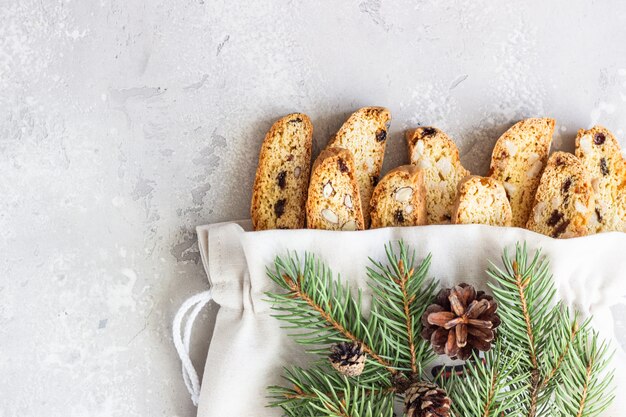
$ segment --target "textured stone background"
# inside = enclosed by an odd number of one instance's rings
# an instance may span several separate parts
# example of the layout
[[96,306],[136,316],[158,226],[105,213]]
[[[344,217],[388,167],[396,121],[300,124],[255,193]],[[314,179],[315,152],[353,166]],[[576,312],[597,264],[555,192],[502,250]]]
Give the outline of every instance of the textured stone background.
[[[0,416],[193,416],[195,412],[186,393],[170,337],[171,318],[183,299],[207,286],[199,260],[193,229],[197,224],[246,218],[259,144],[273,120],[290,111],[308,112],[314,122],[316,153],[351,111],[363,105],[385,105],[394,115],[385,170],[407,160],[401,131],[418,123],[439,125],[457,139],[464,163],[476,173],[485,173],[493,142],[513,122],[522,117],[550,115],[558,120],[555,148],[572,150],[576,129],[601,122],[613,130],[626,146],[626,3],[617,1],[591,2],[520,0],[504,3],[485,0],[461,1],[212,1],[101,1],[0,0],[0,385]],[[205,354],[213,309],[203,315],[194,355],[199,364]],[[625,309],[621,306],[617,326],[626,340]]]

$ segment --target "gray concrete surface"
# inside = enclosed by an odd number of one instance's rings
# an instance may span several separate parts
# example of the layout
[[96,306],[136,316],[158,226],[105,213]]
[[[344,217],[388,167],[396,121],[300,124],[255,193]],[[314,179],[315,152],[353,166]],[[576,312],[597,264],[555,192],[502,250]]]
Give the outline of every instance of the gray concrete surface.
[[[555,148],[572,150],[576,130],[599,122],[611,128],[626,146],[626,2],[520,1],[301,1],[101,1],[0,0],[0,394],[0,416],[193,416],[195,412],[180,377],[179,363],[170,340],[171,319],[183,299],[207,286],[198,256],[193,229],[196,225],[246,217],[259,144],[274,119],[293,110],[309,113],[314,123],[316,152],[350,112],[362,105],[383,105],[392,109],[393,121],[384,170],[407,160],[401,131],[418,123],[439,125],[457,139],[464,163],[476,173],[485,173],[493,142],[512,122],[522,117],[550,115],[558,120]],[[203,314],[193,355],[200,366],[207,347],[212,309]],[[626,340],[625,308],[619,307],[617,324],[622,340]]]

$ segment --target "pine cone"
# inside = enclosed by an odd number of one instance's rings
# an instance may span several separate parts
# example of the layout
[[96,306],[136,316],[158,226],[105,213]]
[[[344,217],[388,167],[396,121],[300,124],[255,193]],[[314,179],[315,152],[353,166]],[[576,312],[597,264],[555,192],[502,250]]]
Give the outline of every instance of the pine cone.
[[467,284],[461,284],[452,288],[440,290],[435,302],[427,308],[422,317],[423,330],[421,334],[423,338],[430,341],[434,351],[438,354],[446,354],[452,359],[467,360],[475,350],[483,351],[489,351],[495,335],[493,330],[500,325],[500,319],[496,313],[497,305],[493,298],[482,291],[476,292],[474,288]]
[[405,413],[406,417],[449,417],[449,413],[451,401],[446,392],[434,384],[426,382],[418,382],[411,385],[405,393]]
[[358,376],[363,372],[367,353],[363,352],[361,344],[354,342],[344,342],[336,344],[331,347],[331,353],[329,357],[332,367],[345,376],[354,377]]

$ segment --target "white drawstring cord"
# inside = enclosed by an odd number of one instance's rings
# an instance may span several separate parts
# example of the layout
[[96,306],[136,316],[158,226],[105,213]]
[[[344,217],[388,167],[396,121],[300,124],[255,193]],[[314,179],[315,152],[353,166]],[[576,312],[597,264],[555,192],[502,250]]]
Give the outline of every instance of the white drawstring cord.
[[[188,391],[190,393],[193,404],[197,406],[200,393],[200,384],[198,376],[190,358],[190,347],[191,335],[194,322],[202,308],[212,299],[211,290],[208,290],[190,297],[183,303],[174,317],[173,326],[173,337],[174,343],[182,364],[182,372],[184,381]],[[191,312],[187,318],[184,331],[184,337],[181,331],[182,320],[191,309]]]

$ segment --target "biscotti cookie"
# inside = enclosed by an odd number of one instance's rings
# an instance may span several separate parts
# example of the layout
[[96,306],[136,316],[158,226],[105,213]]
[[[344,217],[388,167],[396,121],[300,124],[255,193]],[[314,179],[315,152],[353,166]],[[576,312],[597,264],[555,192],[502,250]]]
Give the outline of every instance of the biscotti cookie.
[[350,151],[340,148],[328,148],[320,153],[313,166],[310,180],[306,207],[307,219],[307,227],[313,229],[338,230],[364,230],[364,224],[358,184],[356,180],[354,160]]
[[411,163],[424,170],[427,193],[426,199],[428,223],[433,224],[441,224],[450,223],[452,210],[459,180],[469,175],[469,171],[464,168],[460,161],[458,149],[452,140],[442,131],[433,127],[420,127],[405,134]]
[[340,147],[348,150],[353,154],[356,171],[356,175],[359,186],[362,208],[366,227],[369,227],[369,202],[374,188],[378,180],[383,163],[387,134],[391,118],[390,112],[386,108],[380,107],[364,107],[353,113],[334,136],[330,139],[328,147]]
[[452,213],[452,223],[457,224],[483,224],[497,226],[510,226],[512,218],[512,211],[506,193],[502,184],[498,181],[490,177],[468,176],[459,183],[455,204]]
[[254,230],[281,229],[292,229],[303,228],[305,224],[305,207],[310,167],[312,135],[313,129],[310,119],[305,114],[295,113],[286,116],[275,122],[267,134],[261,148],[253,191],[251,206],[251,216]]
[[587,224],[594,211],[594,204],[593,191],[589,176],[583,164],[575,155],[565,152],[555,152],[550,158],[544,171],[537,191],[534,206],[527,224],[527,229],[557,238],[565,238],[583,236],[587,234]]
[[423,171],[414,165],[405,165],[392,170],[383,177],[374,189],[370,203],[371,228],[377,228],[393,226],[414,226],[427,224],[426,211],[426,191]]
[[525,227],[528,220],[542,172],[547,161],[552,139],[555,123],[555,119],[545,118],[530,118],[518,122],[505,132],[498,140],[493,150],[490,171],[490,176],[503,183],[509,199],[512,211],[512,226]]
[[621,153],[619,143],[609,130],[600,126],[596,126],[589,130],[580,129],[576,139],[576,155],[588,171],[595,194],[596,202],[593,216],[589,224],[590,233],[610,231],[626,231],[626,163]]

